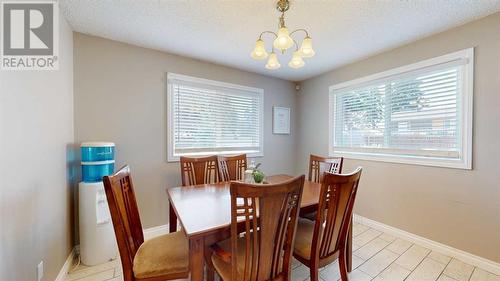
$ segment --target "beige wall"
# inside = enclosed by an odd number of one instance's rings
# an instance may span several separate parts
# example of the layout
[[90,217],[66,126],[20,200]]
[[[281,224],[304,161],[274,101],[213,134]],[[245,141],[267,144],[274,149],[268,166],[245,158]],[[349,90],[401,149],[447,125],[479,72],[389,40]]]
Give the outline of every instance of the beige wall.
[[500,147],[499,143],[500,135],[500,12],[488,17],[349,65],[303,82],[297,101],[298,113],[297,129],[298,143],[298,171],[306,171],[308,153],[328,154],[328,87],[331,85],[470,47],[475,47],[474,122],[473,153],[473,170],[463,170],[356,160],[346,160],[345,172],[359,165],[364,168],[356,209],[358,214],[492,260],[500,263]]
[[263,170],[270,174],[295,172],[295,128],[292,127],[292,135],[272,135],[272,106],[283,106],[292,108],[292,126],[294,122],[295,110],[295,91],[293,83],[235,69],[108,40],[75,33],[74,38],[75,72],[75,136],[77,142],[95,140],[111,141],[116,143],[116,169],[128,162],[132,170],[142,220],[144,228],[166,224],[168,215],[168,203],[165,188],[180,185],[180,173],[179,162],[167,163],[166,148],[167,144],[166,79],[167,72],[171,72],[264,89],[265,112],[264,139],[264,157],[256,160],[263,163]]
[[74,141],[73,118],[73,32],[60,14],[60,36],[59,71],[0,71],[0,253],[0,280],[32,281],[36,280],[36,267],[40,261],[44,261],[44,280],[54,280],[69,254],[73,245],[72,230],[73,226],[72,213],[73,198],[72,185],[72,145]]

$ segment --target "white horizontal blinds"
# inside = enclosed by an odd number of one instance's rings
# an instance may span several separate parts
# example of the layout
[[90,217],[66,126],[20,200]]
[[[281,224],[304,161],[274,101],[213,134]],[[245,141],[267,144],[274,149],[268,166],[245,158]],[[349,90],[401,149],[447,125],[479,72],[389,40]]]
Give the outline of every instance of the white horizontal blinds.
[[357,151],[387,154],[398,154],[414,156],[429,156],[447,158],[460,158],[461,146],[461,137],[460,94],[462,82],[462,61],[456,61],[452,63],[440,65],[374,81],[360,87],[353,87],[335,92],[334,111],[334,148],[346,151]]
[[173,149],[175,155],[198,155],[214,153],[254,153],[260,151],[261,143],[262,94],[255,92],[195,82],[176,79],[169,80],[172,93],[173,127]]

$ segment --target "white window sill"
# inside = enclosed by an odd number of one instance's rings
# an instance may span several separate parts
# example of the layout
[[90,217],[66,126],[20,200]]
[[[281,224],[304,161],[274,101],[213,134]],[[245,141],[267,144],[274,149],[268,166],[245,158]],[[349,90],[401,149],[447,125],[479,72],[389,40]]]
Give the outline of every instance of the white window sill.
[[432,157],[417,156],[403,155],[394,155],[378,153],[354,152],[332,151],[329,153],[331,157],[343,157],[349,159],[353,159],[373,161],[394,163],[426,166],[450,168],[472,170],[472,163],[461,159],[455,159]]

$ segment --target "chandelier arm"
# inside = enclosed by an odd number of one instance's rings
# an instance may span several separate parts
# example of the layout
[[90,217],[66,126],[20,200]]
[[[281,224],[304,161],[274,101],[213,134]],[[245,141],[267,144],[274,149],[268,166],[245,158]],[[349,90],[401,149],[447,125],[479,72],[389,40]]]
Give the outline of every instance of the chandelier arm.
[[264,31],[259,35],[259,39],[263,40],[262,39],[262,36],[265,34],[270,34],[274,35],[275,38],[279,37],[278,36],[275,32],[271,31]]
[[[274,38],[277,38],[278,36],[275,32],[271,31],[264,31],[259,35],[259,39],[263,41],[265,40],[262,40],[262,36],[265,34],[270,34],[274,35]],[[272,52],[276,51],[275,50],[273,45],[271,43],[272,48]]]
[[306,37],[309,37],[308,31],[305,29],[297,29],[293,31],[290,33],[290,36],[295,33],[301,31],[303,31],[306,35]]

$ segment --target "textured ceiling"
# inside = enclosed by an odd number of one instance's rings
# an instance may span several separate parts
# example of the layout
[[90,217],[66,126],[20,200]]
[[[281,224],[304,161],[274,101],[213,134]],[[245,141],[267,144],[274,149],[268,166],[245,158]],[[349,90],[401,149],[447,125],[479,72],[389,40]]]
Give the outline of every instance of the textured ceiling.
[[[289,55],[279,55],[282,68],[272,71],[264,68],[265,61],[253,61],[249,55],[260,32],[266,30],[276,30],[279,15],[275,8],[275,1],[223,0],[60,0],[60,6],[66,18],[75,31],[217,63],[250,71],[294,81],[300,81],[346,64],[488,15],[500,11],[500,0],[386,0],[382,1],[368,0],[351,1],[343,0],[291,0],[291,8],[286,14],[286,22],[289,29],[302,28],[308,29],[313,40],[316,56],[305,60],[307,65],[297,70],[288,67]],[[268,38],[267,48],[271,47],[271,38]]]

